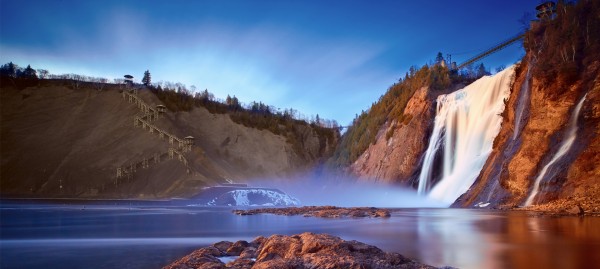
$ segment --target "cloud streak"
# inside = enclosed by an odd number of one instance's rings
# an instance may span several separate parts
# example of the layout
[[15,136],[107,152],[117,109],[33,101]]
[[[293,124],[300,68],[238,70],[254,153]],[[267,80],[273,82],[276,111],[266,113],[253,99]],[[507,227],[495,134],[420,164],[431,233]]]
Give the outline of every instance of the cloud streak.
[[[496,21],[503,19],[499,14],[482,13],[490,4],[474,1],[459,5],[440,1],[436,10],[411,2],[383,2],[376,6],[334,1],[325,3],[268,1],[262,2],[234,2],[176,1],[172,3],[145,1],[23,1],[0,1],[0,60],[47,69],[54,73],[77,73],[115,78],[130,74],[139,79],[146,69],[150,69],[154,81],[165,80],[206,88],[220,98],[225,98],[227,94],[236,95],[243,102],[260,101],[282,108],[292,107],[306,114],[335,119],[347,125],[355,115],[366,109],[412,65],[425,63],[446,47],[452,50],[481,47],[494,42],[494,32],[501,39],[515,27],[510,23]],[[516,21],[523,12],[516,8],[533,4],[501,1],[505,11],[501,14]],[[457,32],[470,32],[473,36],[465,38],[455,36]],[[517,59],[490,58],[505,64]],[[491,31],[477,26],[481,21],[488,27],[496,27]],[[480,44],[473,41],[474,37],[486,37]],[[504,58],[519,58],[514,53]]]

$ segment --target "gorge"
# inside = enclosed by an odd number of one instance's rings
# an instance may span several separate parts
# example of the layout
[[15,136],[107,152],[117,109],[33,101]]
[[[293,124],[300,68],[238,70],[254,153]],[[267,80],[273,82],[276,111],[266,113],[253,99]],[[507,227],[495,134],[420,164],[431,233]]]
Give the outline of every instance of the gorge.
[[300,268],[593,268],[600,263],[600,56],[600,1],[436,1],[435,5],[414,1],[386,1],[375,4],[358,1],[124,1],[0,1],[0,62],[0,111],[0,268]]

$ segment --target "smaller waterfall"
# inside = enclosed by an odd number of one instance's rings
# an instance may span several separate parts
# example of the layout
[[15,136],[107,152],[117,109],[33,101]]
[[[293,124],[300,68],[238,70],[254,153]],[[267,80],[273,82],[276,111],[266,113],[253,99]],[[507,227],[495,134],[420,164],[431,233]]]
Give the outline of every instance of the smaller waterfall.
[[527,199],[524,204],[526,206],[532,205],[534,199],[539,192],[539,186],[541,181],[544,177],[551,166],[563,156],[567,153],[574,142],[576,137],[577,129],[577,121],[579,113],[587,95],[587,93],[579,102],[575,108],[571,117],[566,136],[568,138],[563,141],[557,153],[553,157],[543,168],[538,176],[535,180],[532,191]]
[[515,117],[515,124],[513,136],[513,140],[515,140],[520,132],[521,123],[525,109],[530,101],[530,87],[531,73],[530,75],[531,64],[528,64],[526,76],[524,83],[523,82],[519,96]]

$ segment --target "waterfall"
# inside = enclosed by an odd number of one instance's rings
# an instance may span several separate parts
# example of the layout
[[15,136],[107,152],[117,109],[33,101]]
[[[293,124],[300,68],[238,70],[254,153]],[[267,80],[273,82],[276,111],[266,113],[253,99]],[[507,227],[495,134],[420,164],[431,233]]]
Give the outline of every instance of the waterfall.
[[[438,96],[437,101],[437,108],[433,131],[423,160],[423,164],[419,178],[418,192],[449,204],[453,202],[462,194],[467,191],[474,182],[492,150],[493,142],[500,129],[502,121],[501,114],[505,108],[504,100],[510,96],[510,84],[514,71],[514,65],[495,75],[483,77],[462,89],[452,93]],[[442,176],[438,183],[433,186],[432,177],[436,173]],[[442,158],[442,167],[433,167],[440,161],[436,158]],[[443,154],[437,154],[441,149]]]
[[566,139],[562,141],[560,148],[550,161],[545,165],[538,176],[535,180],[532,191],[523,205],[528,206],[532,204],[535,197],[539,192],[539,185],[541,181],[546,174],[549,168],[557,161],[568,152],[570,148],[575,140],[577,131],[577,121],[579,113],[587,95],[587,93],[579,102],[572,113],[566,135]]
[[523,119],[523,115],[526,107],[530,101],[529,95],[530,97],[530,87],[531,73],[530,75],[531,64],[528,64],[526,76],[525,81],[523,82],[519,96],[517,107],[515,114],[515,124],[513,136],[513,140],[516,139],[521,130],[521,122]]

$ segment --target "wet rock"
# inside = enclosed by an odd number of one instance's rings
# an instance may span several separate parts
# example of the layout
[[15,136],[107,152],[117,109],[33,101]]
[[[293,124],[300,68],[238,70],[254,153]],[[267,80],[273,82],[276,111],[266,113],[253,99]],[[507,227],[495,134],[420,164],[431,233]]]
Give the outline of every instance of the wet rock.
[[240,255],[249,245],[249,243],[245,241],[237,241],[229,247],[226,251],[226,255],[229,256],[240,256]]
[[259,237],[251,242],[239,241],[235,243],[227,242],[221,242],[214,244],[221,247],[229,245],[229,248],[243,249],[239,257],[226,265],[210,254],[219,251],[216,247],[207,247],[211,250],[199,249],[164,268],[168,268],[284,268],[369,268],[376,269],[399,268],[435,268],[430,266],[422,264],[396,253],[387,253],[376,247],[356,241],[346,241],[338,237],[325,234],[305,233],[293,236],[273,235],[268,238]]
[[221,252],[223,253],[227,252],[227,250],[234,244],[231,242],[226,241],[222,241],[214,244],[212,246],[217,249]]
[[226,268],[224,263],[219,260],[215,255],[220,255],[220,252],[216,248],[212,247],[205,248],[199,249],[186,256],[175,262],[164,267],[166,269],[184,269],[191,268],[214,269],[219,269]]
[[247,247],[240,253],[239,257],[242,258],[251,259],[255,257],[256,257],[257,249],[254,247]]
[[253,268],[253,266],[255,263],[255,261],[251,259],[243,258],[239,258],[235,260],[226,264],[227,269],[228,268],[243,269],[248,269]]
[[304,207],[272,208],[263,208],[247,210],[234,210],[233,213],[239,215],[270,214],[284,215],[288,216],[297,215],[301,215],[305,217],[338,218],[345,217],[352,217],[359,218],[366,217],[379,218],[377,217],[386,218],[391,216],[390,210],[371,207],[360,207],[346,208],[330,206],[306,206]]
[[387,210],[377,210],[375,213],[375,217],[387,218],[391,216],[390,212]]
[[256,248],[257,248],[267,240],[267,238],[263,236],[259,236],[254,239],[254,240],[250,242],[250,246]]
[[580,205],[576,205],[566,210],[567,213],[573,215],[584,215],[584,213],[585,213],[583,209]]

